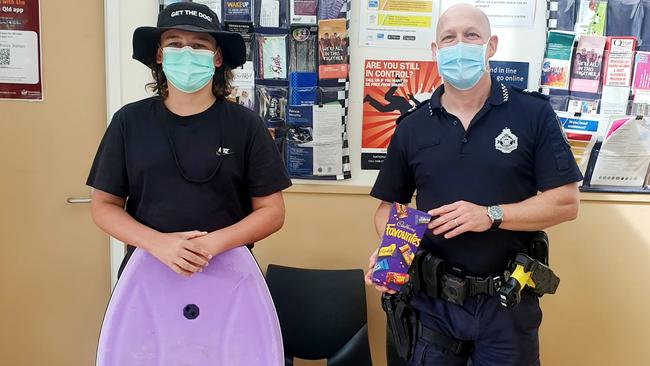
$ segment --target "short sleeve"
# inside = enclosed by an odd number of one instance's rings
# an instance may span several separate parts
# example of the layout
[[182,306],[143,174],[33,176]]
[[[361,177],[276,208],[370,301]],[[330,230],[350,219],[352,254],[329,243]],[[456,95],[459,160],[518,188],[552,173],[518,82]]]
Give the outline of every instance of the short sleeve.
[[548,103],[547,103],[542,113],[537,130],[537,136],[534,161],[535,167],[535,178],[538,191],[543,191],[555,188],[571,183],[581,181],[583,177],[572,154],[570,146],[565,136],[560,122],[556,114]]
[[257,119],[252,135],[250,139],[246,164],[246,172],[248,191],[252,197],[261,197],[270,195],[288,188],[292,183],[288,176],[286,168],[278,150],[268,130],[261,120]]
[[129,185],[126,166],[125,153],[125,147],[123,126],[117,112],[114,116],[104,135],[97,152],[86,183],[89,186],[116,196],[126,198],[129,194]]
[[386,202],[398,202],[404,204],[409,204],[415,191],[415,184],[412,171],[409,165],[405,148],[404,138],[401,134],[400,125],[396,130],[390,141],[385,159],[382,164],[377,178],[370,194],[371,196]]

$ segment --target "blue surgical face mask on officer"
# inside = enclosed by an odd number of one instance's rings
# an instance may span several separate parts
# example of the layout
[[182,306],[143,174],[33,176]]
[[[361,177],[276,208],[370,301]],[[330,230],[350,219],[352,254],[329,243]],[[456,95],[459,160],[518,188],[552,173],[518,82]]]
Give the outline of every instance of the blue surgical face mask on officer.
[[208,50],[196,50],[188,46],[181,48],[167,47],[163,48],[162,67],[168,81],[177,89],[185,93],[193,93],[205,87],[212,78],[215,71],[214,58],[215,52]]
[[473,88],[479,81],[486,69],[486,65],[485,56],[488,43],[480,45],[458,42],[456,45],[438,49],[436,58],[438,65],[438,69],[445,82],[457,89],[462,90],[467,90]]

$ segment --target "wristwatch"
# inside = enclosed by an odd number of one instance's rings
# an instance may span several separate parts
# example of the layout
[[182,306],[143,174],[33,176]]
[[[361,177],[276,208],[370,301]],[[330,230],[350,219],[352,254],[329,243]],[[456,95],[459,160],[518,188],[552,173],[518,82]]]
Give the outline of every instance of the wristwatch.
[[491,219],[492,223],[490,230],[492,231],[496,231],[502,222],[503,218],[503,211],[500,206],[496,205],[492,206],[488,206],[487,209],[487,216]]

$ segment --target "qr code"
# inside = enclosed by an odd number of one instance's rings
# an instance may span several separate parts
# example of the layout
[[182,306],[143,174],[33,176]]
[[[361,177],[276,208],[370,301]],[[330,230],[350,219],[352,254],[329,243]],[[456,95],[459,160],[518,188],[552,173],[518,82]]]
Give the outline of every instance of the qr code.
[[10,64],[10,49],[8,48],[0,48],[0,66],[6,66]]

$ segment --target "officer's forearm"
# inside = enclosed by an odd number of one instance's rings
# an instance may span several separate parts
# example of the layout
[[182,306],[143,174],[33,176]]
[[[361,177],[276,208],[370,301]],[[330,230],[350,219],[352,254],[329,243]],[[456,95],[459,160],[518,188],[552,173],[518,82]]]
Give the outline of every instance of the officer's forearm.
[[382,236],[390,213],[391,203],[386,202],[382,201],[376,211],[374,218],[374,222],[376,231],[379,237]]
[[572,183],[542,192],[535,196],[518,203],[501,205],[503,212],[503,221],[500,228],[508,230],[525,231],[531,231],[542,230],[566,221],[574,220],[577,216],[579,204],[579,194],[577,183]]

